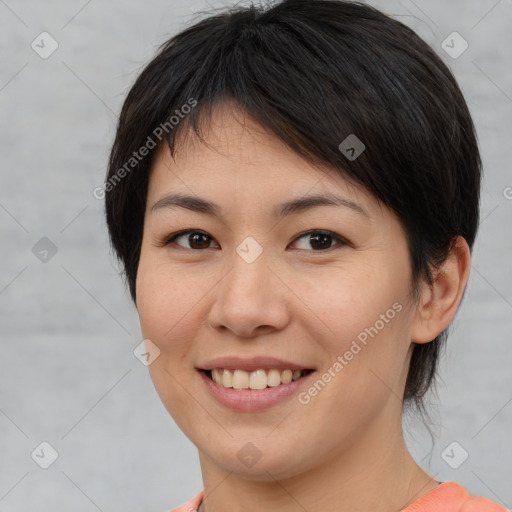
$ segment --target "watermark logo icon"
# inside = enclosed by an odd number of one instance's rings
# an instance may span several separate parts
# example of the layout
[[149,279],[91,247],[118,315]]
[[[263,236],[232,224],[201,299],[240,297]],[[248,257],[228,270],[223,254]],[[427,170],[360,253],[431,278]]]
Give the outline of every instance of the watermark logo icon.
[[262,247],[254,238],[249,236],[242,241],[236,248],[236,252],[249,264],[253,262],[260,256],[263,251]]
[[46,263],[50,261],[57,252],[58,250],[57,246],[47,237],[42,237],[32,248],[32,252],[42,263]]
[[441,47],[451,58],[456,59],[458,58],[466,51],[469,46],[468,42],[462,37],[460,33],[455,31],[450,34],[447,37],[441,44]]
[[459,468],[469,457],[469,453],[458,442],[454,441],[445,448],[441,454],[442,459],[453,469]]
[[152,341],[148,339],[144,339],[134,350],[133,352],[136,358],[145,366],[150,366],[160,355],[160,350]]
[[46,469],[50,467],[55,461],[58,457],[58,453],[48,442],[44,441],[37,446],[31,453],[31,457],[42,469]]
[[354,161],[364,152],[366,147],[362,141],[354,134],[351,134],[342,141],[338,147],[339,151],[350,161]]
[[31,44],[31,48],[43,59],[47,59],[56,51],[59,46],[58,42],[47,32],[43,31],[33,40]]
[[238,451],[237,456],[242,463],[247,467],[251,468],[262,458],[262,453],[252,442],[248,442]]

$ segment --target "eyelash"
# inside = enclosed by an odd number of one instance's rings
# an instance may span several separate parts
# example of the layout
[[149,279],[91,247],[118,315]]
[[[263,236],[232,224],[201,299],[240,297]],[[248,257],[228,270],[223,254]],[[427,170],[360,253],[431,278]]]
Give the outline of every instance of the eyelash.
[[[198,233],[203,235],[211,240],[214,238],[203,231],[194,229],[190,229],[177,232],[167,237],[157,245],[160,247],[168,246],[174,243],[176,239],[186,235]],[[350,242],[338,235],[330,231],[324,230],[311,230],[298,235],[294,240],[294,242],[309,235],[326,235],[338,241],[340,247],[347,245],[350,245]],[[184,247],[177,244],[180,248],[187,250],[198,251],[209,249],[210,247],[203,249],[196,249]],[[326,249],[308,251],[311,252],[324,252],[329,251],[337,246],[332,246]]]

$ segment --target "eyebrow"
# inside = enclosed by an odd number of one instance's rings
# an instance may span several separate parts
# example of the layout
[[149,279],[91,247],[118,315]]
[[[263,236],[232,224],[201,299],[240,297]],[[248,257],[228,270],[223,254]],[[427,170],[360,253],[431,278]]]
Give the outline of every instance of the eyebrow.
[[[342,206],[350,209],[369,218],[371,217],[366,210],[357,203],[331,193],[307,196],[290,200],[275,206],[272,212],[274,219],[280,219],[291,214],[300,213],[315,207],[322,206]],[[168,195],[160,199],[152,206],[151,211],[166,208],[180,208],[187,209],[192,211],[222,218],[222,212],[220,207],[216,204],[203,198],[179,194]]]

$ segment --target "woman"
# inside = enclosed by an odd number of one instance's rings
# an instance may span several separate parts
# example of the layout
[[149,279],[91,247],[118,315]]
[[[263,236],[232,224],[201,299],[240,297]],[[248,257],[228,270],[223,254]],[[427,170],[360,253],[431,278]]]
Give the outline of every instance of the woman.
[[484,498],[474,498],[456,482],[438,482],[415,463],[404,443],[401,424],[403,408],[412,404],[422,411],[424,395],[434,382],[439,349],[464,294],[479,217],[480,158],[471,117],[455,79],[436,54],[410,29],[371,7],[346,1],[286,0],[270,8],[240,7],[209,17],[171,38],[138,77],[124,104],[111,154],[106,186],[106,216],[112,244],[124,268],[131,295],[137,307],[155,388],[171,416],[198,449],[205,489],[176,511],[344,511],[502,512],[506,509]]

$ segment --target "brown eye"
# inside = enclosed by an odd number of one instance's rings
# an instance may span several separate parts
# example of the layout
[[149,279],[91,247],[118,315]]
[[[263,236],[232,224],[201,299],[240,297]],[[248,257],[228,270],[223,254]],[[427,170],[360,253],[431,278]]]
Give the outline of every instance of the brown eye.
[[[162,245],[166,246],[172,243],[176,243],[180,246],[189,249],[197,249],[197,250],[209,248],[212,238],[205,233],[200,231],[188,230],[173,235],[169,238],[166,239]],[[180,239],[184,239],[189,245],[188,247],[176,242],[176,241]]]
[[[295,239],[296,246],[298,240],[304,239],[303,247],[297,247],[302,250],[309,250],[313,247],[313,252],[317,252],[326,251],[336,245],[341,246],[348,245],[347,241],[341,237],[329,231],[322,231],[314,230],[305,233]],[[213,238],[205,232],[194,230],[186,230],[174,234],[164,240],[160,245],[167,246],[175,244],[186,249],[199,250],[209,249]],[[185,242],[177,242],[181,239],[185,240]]]
[[[339,245],[346,245],[346,241],[340,237],[331,232],[327,231],[311,231],[302,235],[295,240],[305,239],[306,243],[303,245],[309,245],[317,252],[324,250],[330,249],[332,246],[332,242],[336,241],[340,242]],[[308,246],[304,247],[299,247],[299,249],[308,249]]]

